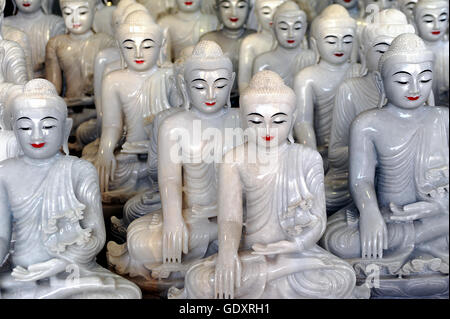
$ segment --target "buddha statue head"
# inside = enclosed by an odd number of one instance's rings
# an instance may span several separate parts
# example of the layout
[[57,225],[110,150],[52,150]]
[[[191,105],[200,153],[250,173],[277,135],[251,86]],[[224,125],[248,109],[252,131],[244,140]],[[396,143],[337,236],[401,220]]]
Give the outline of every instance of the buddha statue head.
[[123,59],[129,69],[137,71],[145,71],[155,66],[159,58],[163,39],[163,33],[160,27],[156,24],[148,13],[143,11],[134,11],[127,16],[122,24],[117,29],[116,34],[116,38],[120,47]]
[[287,1],[277,8],[273,18],[274,23],[273,26],[276,37],[279,45],[288,49],[293,49],[299,47],[304,38],[307,27],[307,17],[305,12],[301,10],[295,2],[291,1]]
[[13,0],[15,3],[15,5],[19,11],[26,14],[27,13],[33,13],[41,9],[45,11],[47,7],[47,1],[43,0]]
[[377,71],[380,57],[387,51],[394,38],[404,33],[415,33],[415,29],[413,25],[408,24],[407,17],[400,11],[396,9],[386,9],[375,14],[374,22],[366,24],[362,32],[360,47],[360,54],[362,65],[366,67],[369,72]]
[[91,30],[94,21],[96,1],[94,0],[60,0],[60,5],[62,13],[65,23],[66,27],[70,33],[78,35],[84,34]]
[[72,125],[72,119],[67,117],[68,112],[66,104],[63,98],[58,95],[55,88],[52,83],[44,79],[33,79],[23,86],[21,90],[15,94],[10,96],[7,102],[7,106],[9,111],[14,132],[25,157],[38,160],[49,159],[56,155],[63,148],[64,153],[69,154],[67,143]]
[[236,30],[240,29],[244,27],[247,21],[251,7],[251,0],[216,0],[216,6],[217,14],[219,21],[223,24],[225,28],[232,30]]
[[415,8],[417,4],[418,0],[397,0],[397,8],[404,13],[407,17],[408,21],[414,21],[414,16]]
[[195,12],[201,10],[202,2],[202,0],[176,0],[176,3],[179,10],[183,12],[190,13]]
[[325,9],[319,16],[314,19],[311,28],[311,39],[310,37],[311,46],[316,53],[318,60],[322,59],[331,64],[336,65],[340,65],[350,60],[353,46],[353,42],[356,31],[356,21],[351,17],[346,9],[340,5],[332,4]]
[[390,8],[394,8],[396,5],[396,0],[359,0],[361,1],[360,6],[362,8],[361,13],[364,16],[372,10],[365,11],[371,7],[369,6],[374,6],[374,5],[378,7],[378,10],[375,12],[378,12],[382,10]]
[[448,29],[449,21],[449,1],[445,0],[419,0],[416,6],[415,13],[415,21],[418,31],[418,33],[422,39],[428,42],[432,42],[440,40],[444,37]]
[[118,27],[123,21],[126,16],[130,13],[131,13],[128,8],[129,8],[136,5],[145,9],[145,7],[140,4],[136,3],[136,1],[134,0],[124,0],[120,1],[115,9],[112,14],[112,24],[115,31]]
[[430,104],[429,100],[432,90],[433,71],[434,55],[432,51],[427,48],[423,40],[417,35],[410,33],[406,33],[400,35],[394,39],[390,47],[380,58],[378,71],[375,73],[376,77],[377,86],[381,94],[380,108],[387,102],[403,109],[414,109],[427,103]]
[[334,0],[333,2],[342,6],[347,9],[347,10],[352,9],[358,6],[359,1],[357,0]]
[[228,57],[224,55],[219,45],[212,41],[200,41],[194,48],[190,57],[188,57],[184,63],[184,78],[179,80],[182,84],[181,88],[186,109],[192,107],[201,112],[207,114],[211,114],[220,111],[225,107],[231,107],[230,96],[235,78],[232,62]]
[[277,7],[282,4],[286,0],[256,0],[255,7],[255,12],[258,22],[260,29],[268,31],[272,30],[273,20],[273,16],[275,13]]
[[243,126],[246,130],[247,140],[249,144],[255,144],[260,147],[267,148],[276,147],[286,143],[289,139],[292,143],[293,141],[291,133],[295,122],[296,112],[296,97],[294,92],[291,88],[284,84],[283,80],[276,72],[265,70],[255,74],[249,84],[240,97],[240,105],[241,117]]

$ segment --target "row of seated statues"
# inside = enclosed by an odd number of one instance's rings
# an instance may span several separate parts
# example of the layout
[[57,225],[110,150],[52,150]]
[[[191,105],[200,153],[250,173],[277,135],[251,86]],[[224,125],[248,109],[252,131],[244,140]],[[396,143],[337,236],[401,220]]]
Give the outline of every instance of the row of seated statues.
[[[0,298],[141,298],[146,288],[158,286],[169,299],[245,298],[397,298],[448,297],[449,233],[449,102],[448,27],[449,4],[447,0],[387,1],[359,0],[157,0],[59,0],[59,12],[53,1],[14,0],[16,15],[4,17],[6,0],[0,0],[0,255]],[[96,257],[106,245],[107,269],[97,264]],[[105,208],[115,208],[121,211],[106,222]]]

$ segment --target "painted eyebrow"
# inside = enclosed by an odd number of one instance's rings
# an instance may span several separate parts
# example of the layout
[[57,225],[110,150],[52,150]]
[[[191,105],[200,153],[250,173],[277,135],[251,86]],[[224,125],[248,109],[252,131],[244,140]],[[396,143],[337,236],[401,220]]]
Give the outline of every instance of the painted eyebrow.
[[151,41],[155,43],[155,41],[149,38],[145,39],[141,42],[147,41]]
[[48,116],[40,120],[42,121],[48,119],[52,119],[57,121],[57,119],[56,118],[51,116]]
[[411,74],[405,71],[400,71],[393,74],[394,75],[401,74],[405,74],[411,76]]
[[130,41],[134,43],[135,41],[131,39],[127,39],[122,42],[123,43]]
[[329,38],[333,38],[337,39],[337,36],[329,35],[324,38],[325,39]]
[[280,113],[277,113],[271,116],[271,118],[281,115],[287,116],[287,114],[282,112],[278,112]]
[[215,82],[223,80],[227,80],[226,81],[229,79],[225,78],[221,77],[223,78],[219,78],[215,80]]
[[208,82],[206,80],[199,78],[192,80],[191,82],[199,81]]
[[447,14],[448,13],[444,12],[440,14],[439,17],[443,16],[443,15],[447,16]]
[[432,70],[428,69],[426,70],[425,70],[420,73],[419,74],[419,75],[424,73],[427,72],[431,72],[432,74]]
[[257,113],[250,113],[246,115],[249,116],[254,115],[258,116],[263,117],[261,114]]
[[346,35],[345,34],[344,38],[347,37],[352,37],[352,38],[354,37],[350,34]]
[[430,14],[427,14],[423,16],[423,18],[427,17],[434,18],[434,16]]
[[374,47],[381,45],[385,45],[390,46],[390,44],[385,42],[380,42],[382,43],[378,43],[373,46]]
[[17,121],[22,120],[30,120],[31,122],[31,118],[27,117],[21,117],[17,119]]

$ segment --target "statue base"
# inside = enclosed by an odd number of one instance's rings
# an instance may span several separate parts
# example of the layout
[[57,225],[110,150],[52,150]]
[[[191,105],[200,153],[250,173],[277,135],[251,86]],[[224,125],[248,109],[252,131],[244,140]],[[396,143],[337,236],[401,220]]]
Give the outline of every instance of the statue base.
[[378,283],[373,283],[374,286],[371,290],[371,298],[374,299],[449,299],[449,276],[445,275],[435,274],[436,275],[416,276],[407,278],[405,277],[380,278]]

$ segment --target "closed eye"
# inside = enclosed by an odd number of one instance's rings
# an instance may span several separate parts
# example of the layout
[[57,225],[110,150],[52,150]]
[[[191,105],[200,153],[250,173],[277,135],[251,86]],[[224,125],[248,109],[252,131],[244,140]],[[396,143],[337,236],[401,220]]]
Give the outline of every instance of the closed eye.
[[51,129],[57,127],[54,125],[46,125],[48,126],[43,126],[43,129]]
[[429,80],[421,80],[421,83],[427,83],[431,81],[431,79],[427,79]]
[[278,124],[286,123],[286,120],[279,120],[277,121],[273,121],[273,123]]
[[404,85],[408,83],[409,82],[399,81],[394,81],[397,83]]
[[263,121],[255,120],[250,120],[248,121],[254,124],[261,124],[262,122]]
[[32,129],[29,127],[23,127],[18,129],[21,129],[19,130],[28,131]]

